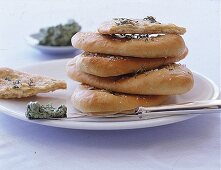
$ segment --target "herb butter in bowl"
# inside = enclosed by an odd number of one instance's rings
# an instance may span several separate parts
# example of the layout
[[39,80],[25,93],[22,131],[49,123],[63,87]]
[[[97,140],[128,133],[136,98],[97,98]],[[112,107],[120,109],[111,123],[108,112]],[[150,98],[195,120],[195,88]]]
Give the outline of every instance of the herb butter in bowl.
[[62,25],[62,24],[56,25],[58,26],[53,26],[46,28],[44,28],[40,29],[39,33],[35,33],[28,36],[26,39],[29,45],[30,45],[36,49],[44,53],[51,54],[65,54],[74,52],[76,50],[75,48],[71,46],[71,37],[79,31],[80,31],[81,27],[77,22],[73,20],[69,20],[68,23]]

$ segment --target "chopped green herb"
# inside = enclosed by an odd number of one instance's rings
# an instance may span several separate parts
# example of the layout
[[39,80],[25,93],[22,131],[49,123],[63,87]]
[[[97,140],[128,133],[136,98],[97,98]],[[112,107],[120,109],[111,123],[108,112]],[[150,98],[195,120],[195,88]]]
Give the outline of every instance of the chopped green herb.
[[15,80],[14,83],[16,84],[20,84],[21,80]]
[[45,105],[45,106],[40,104],[39,102],[29,102],[27,106],[26,114],[25,114],[28,119],[42,119],[59,118],[63,118],[67,117],[67,107],[64,105],[62,105],[57,108],[55,108],[50,104]]
[[[113,18],[114,21],[117,26],[122,25],[128,24],[131,25],[135,25],[140,21],[126,18]],[[148,16],[142,19],[145,21],[149,21],[150,23],[154,23],[161,24],[161,23],[155,20],[157,19],[152,16]]]
[[11,87],[15,89],[20,88],[21,84],[21,80],[16,80],[11,83],[13,83],[13,87]]
[[115,24],[119,26],[120,25],[131,24],[129,25],[134,25],[139,21],[131,20],[133,19],[121,18],[113,18],[113,19],[115,23]]
[[34,83],[33,81],[34,80],[30,78],[28,84],[30,86],[34,86],[33,82]]
[[7,81],[11,81],[11,78],[7,77],[5,77],[6,82]]
[[161,23],[156,21],[156,20],[157,19],[152,16],[148,16],[143,19],[145,21],[149,21],[151,23],[156,23],[160,24]]

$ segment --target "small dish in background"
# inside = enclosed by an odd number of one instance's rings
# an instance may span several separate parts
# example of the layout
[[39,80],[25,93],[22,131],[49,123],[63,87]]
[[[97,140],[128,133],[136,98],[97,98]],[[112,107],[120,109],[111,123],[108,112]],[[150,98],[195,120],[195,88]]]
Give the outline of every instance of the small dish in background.
[[75,20],[71,19],[73,20],[68,20],[68,22],[64,24],[60,24],[55,26],[45,27],[47,28],[41,28],[38,33],[33,34],[29,35],[26,39],[29,45],[44,53],[53,54],[65,54],[73,52],[77,50],[71,46],[71,40],[72,36],[81,30],[81,27]]
[[38,50],[43,53],[50,54],[58,54],[56,55],[62,54],[66,54],[75,52],[77,49],[71,46],[53,46],[39,45],[39,42],[42,36],[41,33],[34,33],[36,34],[32,34],[27,37],[26,38],[27,43],[32,47]]

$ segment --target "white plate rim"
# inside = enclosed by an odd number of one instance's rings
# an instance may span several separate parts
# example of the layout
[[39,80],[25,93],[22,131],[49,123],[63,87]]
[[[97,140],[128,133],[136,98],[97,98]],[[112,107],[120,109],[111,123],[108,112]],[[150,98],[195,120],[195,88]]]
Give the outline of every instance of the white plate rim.
[[[61,122],[63,121],[53,120],[30,120],[25,117],[21,117],[19,113],[18,115],[17,112],[12,111],[3,106],[0,105],[0,111],[5,114],[14,118],[28,122],[54,127],[64,128],[71,129],[92,130],[117,130],[132,129],[145,128],[159,126],[166,125],[174,123],[179,122],[198,116],[199,115],[189,115],[173,116],[173,118],[171,121],[170,117],[164,117],[162,122],[159,123],[159,118],[157,124],[154,124],[154,122],[147,124],[147,120],[132,121],[126,122],[127,121],[117,122],[83,122],[73,121],[74,126],[70,127],[64,126]],[[212,100],[217,99],[219,96],[219,89],[217,85],[210,79],[203,75],[197,72],[193,71],[192,71],[194,74],[202,78],[208,82],[211,86],[213,91],[212,97],[209,99]],[[20,69],[25,69],[25,68],[39,65],[44,64],[50,64],[56,62],[60,63],[61,62],[66,62],[70,59],[59,59],[55,60],[52,60],[44,62],[41,62],[37,64],[31,64],[16,68],[19,70]],[[117,124],[118,125],[113,125],[113,124]],[[165,122],[166,119],[166,124]]]

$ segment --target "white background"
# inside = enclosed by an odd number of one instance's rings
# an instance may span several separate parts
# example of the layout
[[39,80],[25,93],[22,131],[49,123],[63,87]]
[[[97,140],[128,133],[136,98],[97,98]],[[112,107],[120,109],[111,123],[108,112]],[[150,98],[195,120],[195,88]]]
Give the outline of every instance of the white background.
[[[221,166],[220,161],[221,140],[220,133],[220,118],[219,114],[208,116],[202,116],[178,123],[170,125],[152,128],[136,130],[112,131],[93,131],[73,130],[54,128],[32,124],[12,118],[0,113],[0,169],[44,169],[97,169],[107,169],[174,170],[192,169],[195,170],[219,170]],[[84,31],[95,31],[98,25],[104,20],[110,19],[114,17],[123,17],[140,18],[150,15],[156,16],[159,21],[175,23],[188,28],[184,38],[189,49],[189,54],[186,59],[182,61],[191,69],[201,73],[208,77],[220,86],[220,4],[218,0],[188,0],[184,1],[178,0],[158,0],[152,1],[138,0],[134,1],[128,0],[99,1],[93,0],[78,0],[74,1],[68,0],[59,1],[49,0],[30,0],[0,0],[0,65],[14,68],[33,63],[74,56],[51,56],[40,53],[27,45],[25,41],[25,36],[37,31],[41,27],[48,26],[62,22],[70,18],[76,19],[82,26]]]

